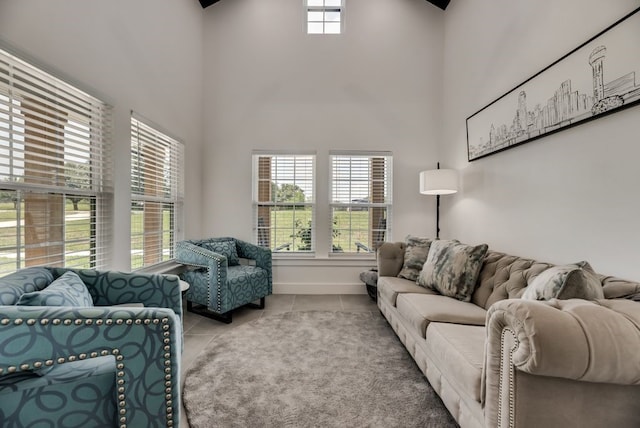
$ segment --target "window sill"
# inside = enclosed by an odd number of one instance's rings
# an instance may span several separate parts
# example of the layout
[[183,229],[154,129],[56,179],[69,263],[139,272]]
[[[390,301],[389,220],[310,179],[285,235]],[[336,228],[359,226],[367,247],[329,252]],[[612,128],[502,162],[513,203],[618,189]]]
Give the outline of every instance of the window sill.
[[179,274],[185,269],[184,265],[173,259],[145,267],[132,271],[136,273],[161,274]]
[[310,255],[289,255],[285,257],[273,257],[273,266],[311,266],[320,267],[318,266],[333,267],[339,266],[346,267],[371,267],[376,265],[376,259],[374,254],[369,255],[343,254],[336,255],[330,254],[323,257]]

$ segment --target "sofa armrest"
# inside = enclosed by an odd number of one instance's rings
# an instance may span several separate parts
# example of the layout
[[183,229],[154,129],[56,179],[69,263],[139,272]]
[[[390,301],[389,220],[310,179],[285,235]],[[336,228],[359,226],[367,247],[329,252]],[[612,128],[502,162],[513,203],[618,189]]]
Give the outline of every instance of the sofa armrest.
[[377,260],[378,276],[397,276],[401,270],[404,262],[404,253],[406,248],[406,244],[402,242],[385,242],[377,249]]
[[487,315],[487,364],[498,362],[505,328],[511,330],[516,340],[516,345],[511,354],[511,361],[516,369],[530,374],[593,382],[610,383],[624,385],[640,385],[640,359],[637,354],[640,347],[640,303],[624,300],[611,301],[603,300],[593,302],[578,299],[564,300],[552,300],[548,302],[511,299],[498,302],[491,306]]
[[[516,299],[494,302],[487,314],[484,371],[482,379],[482,400],[485,411],[485,425],[498,427],[541,426],[558,427],[568,425],[562,415],[583,415],[577,420],[571,420],[577,425],[588,427],[611,426],[637,426],[640,416],[634,404],[640,397],[640,361],[637,357],[637,351],[640,347],[640,313],[638,303],[624,300],[600,300],[593,302],[581,300],[552,300],[547,302]],[[593,413],[582,414],[585,408],[591,408]],[[607,411],[614,407],[619,410],[614,412]]]
[[181,327],[179,318],[171,309],[159,308],[90,308],[3,306],[0,313],[0,375],[35,370],[74,361],[94,358],[112,354],[116,360],[116,377],[118,396],[117,406],[120,425],[154,427],[164,427],[177,424],[180,417],[180,375]]

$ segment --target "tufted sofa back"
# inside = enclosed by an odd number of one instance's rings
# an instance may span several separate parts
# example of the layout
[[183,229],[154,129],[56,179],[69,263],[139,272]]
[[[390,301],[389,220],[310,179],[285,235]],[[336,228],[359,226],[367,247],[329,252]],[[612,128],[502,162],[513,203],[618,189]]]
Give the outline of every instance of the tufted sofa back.
[[517,298],[521,296],[530,279],[553,265],[532,260],[493,251],[489,251],[486,256],[485,261],[479,276],[477,286],[472,297],[472,302],[477,305],[487,309],[497,301],[512,298]]
[[[486,309],[499,300],[521,297],[527,284],[536,276],[553,265],[549,263],[545,263],[493,251],[489,251],[486,256],[485,261],[479,276],[477,285],[472,298],[473,303]],[[640,283],[624,280],[609,276],[599,275],[603,288],[605,298],[627,298],[633,295],[640,296]]]

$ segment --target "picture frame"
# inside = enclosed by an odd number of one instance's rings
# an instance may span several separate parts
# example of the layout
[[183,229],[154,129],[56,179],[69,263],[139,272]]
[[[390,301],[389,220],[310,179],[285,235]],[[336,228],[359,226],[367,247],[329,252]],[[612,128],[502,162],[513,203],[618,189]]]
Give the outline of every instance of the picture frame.
[[523,144],[582,123],[640,104],[640,20],[639,7],[545,68],[470,116],[466,120],[468,158],[470,162]]

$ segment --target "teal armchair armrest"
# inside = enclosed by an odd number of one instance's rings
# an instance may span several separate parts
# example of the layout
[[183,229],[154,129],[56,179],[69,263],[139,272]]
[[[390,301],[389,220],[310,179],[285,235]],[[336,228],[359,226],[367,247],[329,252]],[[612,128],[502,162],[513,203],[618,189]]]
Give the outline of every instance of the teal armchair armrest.
[[[117,426],[142,427],[155,427],[178,426],[180,417],[180,379],[181,327],[180,319],[173,310],[164,308],[126,308],[94,307],[86,308],[54,307],[2,306],[0,310],[0,376],[22,372],[27,373],[83,360],[88,361],[103,356],[111,356],[115,358]],[[48,420],[58,414],[60,418],[67,417],[72,411],[54,395],[40,397],[37,402],[44,406]],[[2,397],[2,413],[5,418],[17,405],[10,400],[21,400],[19,394],[9,394]],[[90,391],[90,381],[78,393]],[[36,413],[40,410],[35,408],[27,411]]]
[[197,296],[198,302],[218,311],[220,310],[217,300],[218,294],[211,292],[211,283],[220,290],[227,282],[227,276],[228,262],[226,257],[202,247],[194,244],[188,241],[182,241],[177,244],[176,251],[176,260],[181,263],[194,267],[206,269],[206,272],[202,272],[196,276],[197,281],[194,283],[191,273],[183,274],[183,279],[190,283],[190,288],[187,294],[187,301],[192,296]]
[[257,266],[267,271],[269,275],[269,279],[270,287],[272,287],[272,252],[269,248],[263,247],[241,240],[235,240],[238,248],[239,257],[255,260]]

